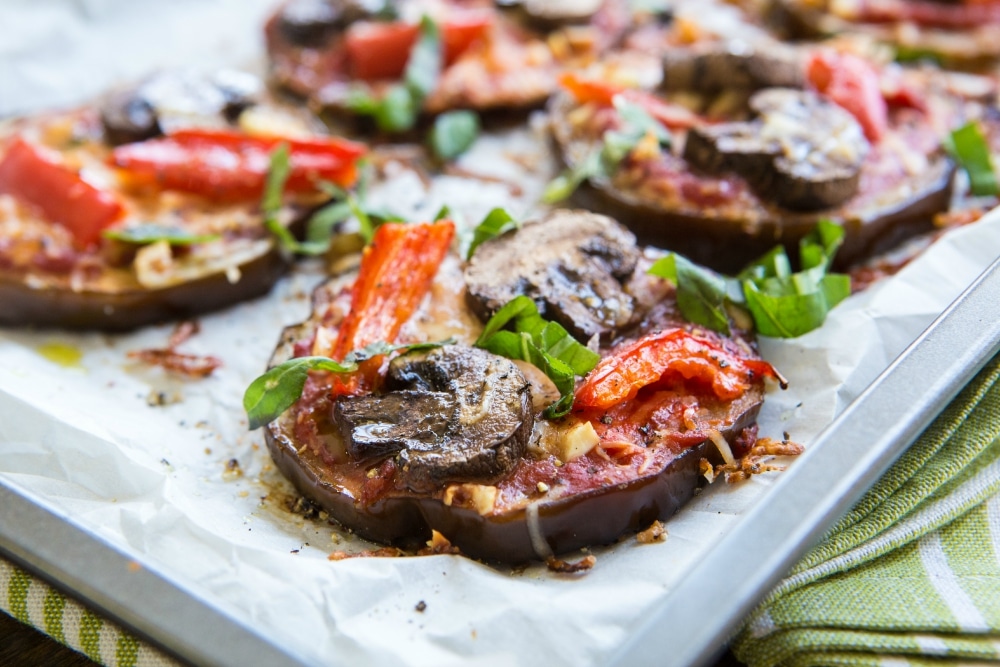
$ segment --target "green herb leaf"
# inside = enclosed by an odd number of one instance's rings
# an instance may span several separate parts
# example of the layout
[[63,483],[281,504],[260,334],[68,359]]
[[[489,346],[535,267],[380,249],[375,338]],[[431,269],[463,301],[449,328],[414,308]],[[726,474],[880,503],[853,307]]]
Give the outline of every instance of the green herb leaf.
[[[405,218],[395,213],[367,205],[364,201],[365,184],[360,181],[357,190],[357,195],[325,180],[317,180],[316,185],[321,191],[333,198],[342,200],[339,204],[346,208],[336,208],[330,215],[338,215],[346,210],[347,214],[345,217],[353,216],[359,221],[359,232],[366,244],[370,243],[378,226],[386,222],[405,222]],[[330,224],[336,224],[337,220]]]
[[214,241],[222,237],[217,234],[193,234],[180,228],[150,223],[126,228],[106,230],[102,235],[107,238],[137,245],[146,245],[162,241],[166,241],[171,246],[183,246]]
[[452,160],[468,150],[475,141],[480,131],[479,117],[476,113],[466,110],[448,112],[440,115],[436,119],[429,135],[429,142],[432,152],[439,160],[446,161]]
[[249,422],[249,429],[253,430],[271,422],[282,414],[300,398],[310,370],[322,370],[337,373],[349,373],[358,369],[358,363],[374,357],[404,350],[409,351],[423,350],[455,343],[454,338],[442,341],[414,344],[391,344],[384,342],[377,342],[347,354],[341,363],[326,357],[314,356],[293,358],[270,369],[251,383],[244,394],[243,403]]
[[419,27],[419,35],[416,43],[411,51],[404,75],[404,80],[414,99],[422,101],[436,88],[443,61],[443,49],[440,30],[436,22],[425,14],[421,19]]
[[677,286],[677,302],[682,315],[688,320],[702,325],[712,330],[729,335],[730,331],[726,303],[730,293],[727,279],[674,253],[670,253],[653,264],[647,273],[669,280]]
[[583,181],[603,173],[602,160],[602,150],[596,149],[588,154],[582,162],[575,167],[567,169],[546,185],[542,195],[542,202],[549,204],[557,203],[570,197]]
[[969,175],[971,191],[976,196],[996,195],[1000,192],[995,171],[993,166],[988,144],[977,123],[973,121],[953,131],[950,136],[951,140],[951,146],[960,165]]
[[294,358],[270,369],[251,383],[244,395],[243,404],[249,420],[249,429],[253,430],[269,423],[279,416],[299,399],[310,370],[326,370],[339,373],[351,372],[357,369],[357,363],[338,363],[329,358],[313,356]]
[[447,219],[451,217],[452,212],[449,206],[445,203],[437,212],[434,217],[434,222]]
[[[475,345],[507,358],[523,360],[533,364],[549,377],[560,392],[560,399],[546,408],[543,414],[546,418],[556,418],[565,415],[571,409],[576,375],[584,375],[594,368],[599,360],[599,355],[577,341],[558,323],[548,321],[541,317],[533,301],[525,296],[518,296],[506,304],[491,317]],[[513,325],[514,331],[502,330],[509,325]]]
[[342,201],[335,201],[325,205],[313,213],[307,224],[306,241],[310,243],[325,244],[328,248],[332,238],[334,228],[338,224],[349,218],[351,214],[351,210],[348,204]]
[[310,241],[301,244],[286,226],[282,224],[279,218],[284,190],[290,171],[289,146],[285,143],[280,143],[271,154],[269,168],[260,206],[264,226],[275,238],[281,248],[289,252],[311,255],[323,254],[327,249],[330,243]]
[[470,259],[479,245],[488,240],[501,235],[511,230],[521,228],[521,222],[515,219],[509,212],[502,208],[494,208],[474,230],[473,237],[466,254],[466,260]]
[[672,254],[660,259],[650,268],[649,273],[673,282],[677,287],[677,302],[682,315],[691,322],[728,334],[730,314],[738,323],[748,311],[759,334],[774,337],[796,337],[821,326],[828,312],[850,294],[850,277],[828,272],[845,235],[841,226],[823,219],[800,243],[801,271],[793,272],[790,261],[783,247],[778,246],[750,264],[735,278],[721,276],[678,255]]

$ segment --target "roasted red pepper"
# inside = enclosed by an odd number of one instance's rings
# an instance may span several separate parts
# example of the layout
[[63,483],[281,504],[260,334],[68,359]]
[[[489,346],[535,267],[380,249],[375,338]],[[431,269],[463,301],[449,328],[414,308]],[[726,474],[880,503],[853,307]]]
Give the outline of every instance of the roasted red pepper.
[[[350,352],[379,341],[394,342],[402,326],[414,313],[427,293],[453,238],[455,229],[452,221],[440,221],[435,223],[417,224],[386,223],[378,228],[370,245],[365,248],[358,276],[352,288],[351,310],[340,325],[334,347],[327,356],[340,361]],[[361,364],[359,370],[346,379],[336,378],[332,390],[333,395],[365,393],[377,385],[382,358],[376,357]]]
[[807,79],[818,91],[852,114],[859,123],[869,141],[876,143],[885,134],[888,124],[887,105],[882,93],[878,74],[870,64],[858,56],[826,50],[816,50],[810,56],[807,63]]
[[627,100],[641,106],[648,114],[668,128],[675,129],[687,129],[706,122],[696,114],[682,106],[665,102],[646,92],[624,86],[582,77],[572,72],[567,72],[560,76],[560,85],[570,92],[580,104],[595,103],[604,106],[613,106],[615,96],[621,95]]
[[77,246],[83,249],[97,242],[103,230],[123,215],[123,206],[112,193],[98,189],[81,178],[77,172],[66,167],[34,145],[18,137],[13,140],[0,163],[0,192],[11,195],[18,200],[38,209],[46,220],[67,228],[71,233]]
[[634,398],[642,388],[672,378],[694,381],[705,386],[720,400],[733,400],[740,397],[757,377],[769,376],[777,379],[778,375],[769,363],[759,360],[742,358],[726,351],[711,341],[694,336],[682,329],[673,328],[651,334],[618,349],[599,363],[584,380],[576,392],[575,405],[582,408],[609,408]]
[[290,174],[285,187],[288,192],[303,193],[315,190],[315,179],[325,179],[344,187],[352,185],[357,178],[356,160],[366,152],[365,145],[337,138],[291,139],[252,136],[231,130],[193,129],[176,132],[166,137],[120,146],[114,150],[110,159],[112,164],[124,170],[136,182],[201,195],[218,202],[253,201],[261,197],[270,165],[270,155],[282,142],[289,146]]
[[[384,23],[372,22],[361,22],[352,26],[346,34],[345,47],[352,78],[368,81],[401,78],[405,70],[412,49],[418,37],[419,29],[418,24],[395,22]],[[492,20],[491,14],[486,12],[463,12],[452,15],[442,25],[442,42],[445,65],[450,64],[487,32]]]

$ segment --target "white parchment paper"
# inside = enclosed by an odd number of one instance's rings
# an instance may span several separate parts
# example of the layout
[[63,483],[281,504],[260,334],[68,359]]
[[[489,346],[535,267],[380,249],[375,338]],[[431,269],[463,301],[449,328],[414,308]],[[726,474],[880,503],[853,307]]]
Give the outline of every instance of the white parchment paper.
[[[144,562],[157,566],[274,639],[323,664],[502,665],[601,664],[617,649],[647,612],[689,568],[772,485],[776,472],[739,485],[714,484],[669,522],[666,542],[639,547],[633,539],[596,552],[598,566],[583,577],[558,577],[537,566],[516,574],[455,556],[327,561],[329,552],[358,546],[329,525],[297,516],[282,508],[287,488],[273,468],[259,432],[248,433],[240,399],[247,384],[261,372],[282,328],[307,316],[309,291],[322,277],[318,266],[306,264],[278,285],[269,297],[200,319],[203,331],[185,344],[183,351],[220,355],[225,366],[204,381],[182,381],[128,361],[127,351],[164,345],[172,326],[153,327],[123,336],[9,330],[0,332],[0,474],[38,495]],[[259,31],[270,1],[216,0],[161,2],[113,0],[11,1],[0,3],[0,114],[78,103],[111,84],[133,78],[164,64],[248,64],[261,57]],[[808,442],[840,411],[997,256],[1000,245],[1000,216],[951,233],[897,276],[838,306],[823,329],[792,341],[762,340],[762,353],[789,378],[792,389],[769,394],[761,419],[761,434]],[[482,138],[461,163],[468,168],[524,183],[522,191],[476,179],[439,177],[427,192],[416,175],[401,168],[372,195],[396,211],[427,217],[445,202],[473,221],[497,204],[525,214],[555,166],[544,155],[546,141],[537,125]],[[82,351],[79,365],[57,365],[41,354],[55,343]],[[229,460],[237,459],[242,476],[225,472]],[[162,395],[169,404],[150,406],[150,398]]]

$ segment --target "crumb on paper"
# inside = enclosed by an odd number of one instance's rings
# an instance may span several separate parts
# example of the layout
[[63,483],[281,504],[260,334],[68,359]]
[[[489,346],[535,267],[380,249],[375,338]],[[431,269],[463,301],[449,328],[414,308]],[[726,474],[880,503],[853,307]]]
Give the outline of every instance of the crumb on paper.
[[171,391],[152,389],[146,398],[147,405],[151,407],[161,407],[176,404],[183,401],[183,395],[178,391]]
[[425,548],[420,549],[416,554],[420,556],[431,555],[451,554],[460,555],[461,551],[455,546],[442,534],[436,530],[432,530],[432,535],[431,539],[427,541]]
[[546,565],[550,571],[562,574],[574,574],[587,572],[593,568],[596,563],[596,557],[592,555],[588,555],[574,563],[551,556],[546,561]]
[[239,459],[233,458],[227,461],[222,476],[223,480],[228,481],[233,481],[243,476],[243,472],[238,460]]
[[665,541],[667,534],[667,530],[663,522],[655,519],[650,526],[637,534],[636,538],[639,544],[648,544]]
[[424,600],[420,600],[415,606],[415,611],[422,613],[427,609],[427,605]]

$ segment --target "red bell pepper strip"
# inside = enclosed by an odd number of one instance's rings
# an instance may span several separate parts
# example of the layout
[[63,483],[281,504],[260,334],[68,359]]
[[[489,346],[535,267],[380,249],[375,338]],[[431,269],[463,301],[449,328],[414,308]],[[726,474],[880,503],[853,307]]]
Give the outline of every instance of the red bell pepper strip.
[[10,194],[19,201],[37,208],[48,221],[69,229],[77,246],[83,249],[100,240],[101,231],[124,215],[124,207],[112,193],[98,189],[81,178],[77,172],[61,164],[34,145],[19,137],[13,140],[0,163],[0,193]]
[[821,93],[852,114],[861,126],[868,140],[875,143],[883,136],[888,126],[887,105],[882,93],[878,74],[870,64],[861,58],[852,54],[835,52],[823,49],[813,52],[808,59],[806,73],[808,81]]
[[[352,78],[368,81],[384,79],[394,80],[402,77],[419,32],[418,24],[395,22],[362,22],[353,25],[346,33],[345,48]],[[477,40],[484,35],[492,22],[492,14],[487,12],[465,12],[452,14],[442,25],[442,41],[445,65],[451,64]]]
[[698,382],[708,386],[716,397],[723,400],[733,400],[743,395],[757,377],[769,376],[778,380],[778,374],[769,363],[759,360],[741,358],[724,350],[709,340],[697,337],[681,329],[673,328],[651,334],[618,349],[599,363],[584,380],[575,393],[575,406],[585,408],[609,408],[634,398],[642,388],[665,379],[675,378]]
[[956,29],[971,28],[987,24],[1000,22],[1000,3],[995,0],[973,0],[958,4],[924,0],[880,0],[874,3],[869,0],[863,0],[850,17],[861,22],[879,23],[904,21],[927,26]]
[[604,106],[613,106],[615,96],[621,95],[627,100],[639,105],[655,119],[669,129],[687,129],[705,123],[704,119],[682,106],[665,102],[646,92],[621,85],[584,78],[573,72],[566,72],[560,76],[559,82],[561,86],[571,93],[580,104],[595,103]]
[[[402,326],[414,313],[427,293],[454,236],[455,228],[451,221],[440,221],[435,223],[415,224],[385,223],[378,228],[370,245],[365,248],[358,277],[352,288],[351,310],[340,325],[335,343],[327,356],[340,361],[350,352],[379,341],[394,342]],[[367,393],[377,386],[382,357],[375,357],[360,364],[359,370],[345,378],[335,378],[331,392],[335,395]]]
[[113,151],[109,162],[123,170],[138,183],[149,183],[167,190],[176,190],[201,195],[218,202],[253,201],[261,197],[270,165],[270,155],[279,144],[286,143],[289,147],[290,174],[285,187],[287,192],[302,193],[315,191],[315,179],[325,179],[344,187],[352,185],[357,177],[356,160],[367,151],[365,145],[337,138],[291,139],[251,136],[233,130],[194,129],[179,131],[166,137],[120,146]]

